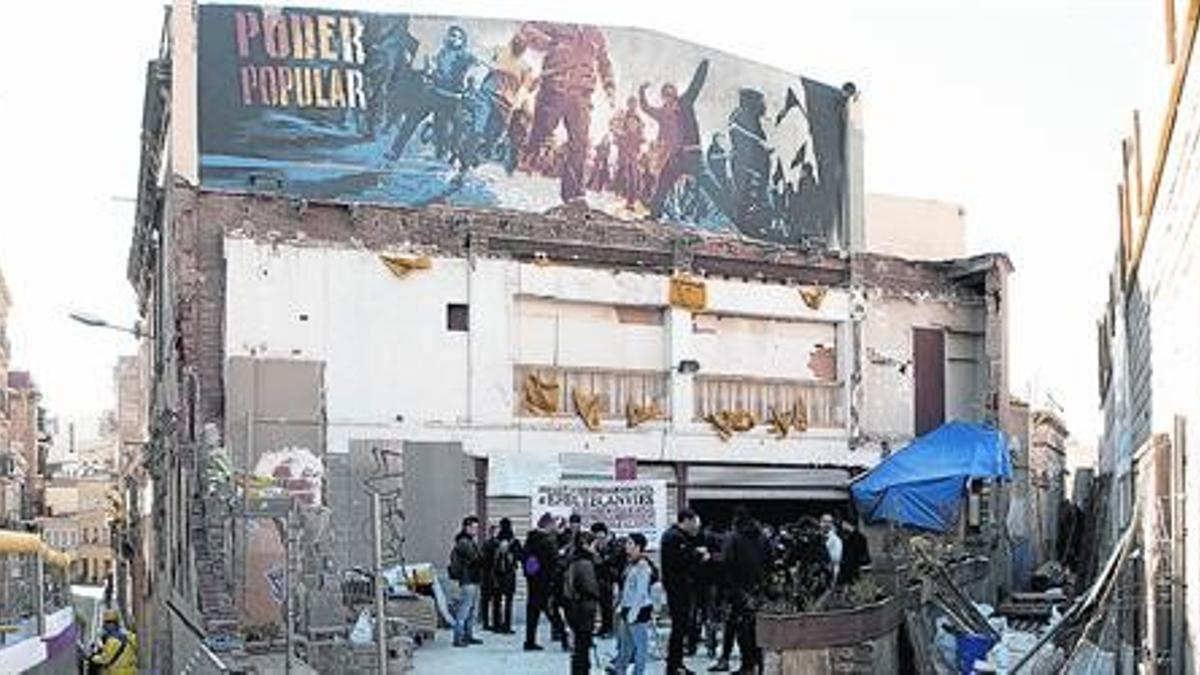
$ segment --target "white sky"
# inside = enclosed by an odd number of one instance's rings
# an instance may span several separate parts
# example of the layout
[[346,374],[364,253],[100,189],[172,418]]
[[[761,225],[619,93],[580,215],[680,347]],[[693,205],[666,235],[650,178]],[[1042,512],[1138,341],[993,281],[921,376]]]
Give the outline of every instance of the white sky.
[[[1054,393],[1076,434],[1091,438],[1097,430],[1095,321],[1102,308],[1115,239],[1115,185],[1119,177],[1119,138],[1127,132],[1133,107],[1165,100],[1161,3],[1148,0],[913,0],[698,3],[684,0],[577,2],[542,0],[329,0],[291,4],[440,14],[570,20],[656,29],[836,85],[853,80],[865,96],[867,190],[955,201],[967,207],[970,250],[1006,250],[1017,268],[1010,300],[1013,393],[1025,395],[1027,382]],[[7,8],[9,30],[0,42],[0,175],[6,213],[0,220],[0,264],[15,301],[10,323],[14,368],[31,368],[54,414],[85,417],[112,405],[112,367],[118,354],[134,351],[132,338],[71,323],[66,312],[80,309],[131,325],[136,317],[133,293],[124,275],[132,221],[136,178],[145,62],[157,54],[163,3],[153,0],[102,2],[19,3]],[[1146,139],[1146,157],[1153,157],[1154,137]]]

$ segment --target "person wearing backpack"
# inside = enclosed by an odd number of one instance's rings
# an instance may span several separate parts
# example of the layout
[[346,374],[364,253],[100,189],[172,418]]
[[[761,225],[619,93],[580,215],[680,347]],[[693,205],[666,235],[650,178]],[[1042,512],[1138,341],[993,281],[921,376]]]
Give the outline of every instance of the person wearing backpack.
[[459,602],[454,614],[453,645],[459,647],[483,643],[473,636],[474,620],[483,571],[482,564],[482,555],[476,540],[479,521],[474,515],[463,518],[462,528],[456,536],[454,546],[451,552],[448,573],[449,577],[458,583],[460,590]]
[[596,576],[596,552],[595,539],[590,531],[580,531],[574,538],[575,545],[563,579],[563,597],[573,638],[573,648],[570,662],[572,675],[587,675],[590,671],[590,659],[600,592]]
[[523,551],[523,573],[526,579],[527,587],[525,639],[524,646],[525,651],[539,651],[543,649],[537,642],[537,629],[541,614],[545,613],[552,626],[552,630],[560,634],[564,632],[560,615],[555,612],[551,612],[549,606],[557,561],[557,549],[554,528],[555,524],[554,519],[549,513],[545,513],[537,520],[537,528],[528,533]]
[[488,574],[492,593],[490,607],[485,607],[484,612],[491,611],[491,625],[494,632],[511,635],[512,600],[515,593],[518,561],[522,560],[520,542],[516,540],[509,518],[502,518],[499,522],[499,528],[495,536],[489,541],[490,549],[484,556],[492,561]]

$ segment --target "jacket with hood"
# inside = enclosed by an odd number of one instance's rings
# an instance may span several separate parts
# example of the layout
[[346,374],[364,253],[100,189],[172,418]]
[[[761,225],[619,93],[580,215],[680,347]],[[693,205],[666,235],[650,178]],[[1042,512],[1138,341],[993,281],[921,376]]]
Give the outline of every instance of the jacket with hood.
[[519,569],[523,566],[524,557],[520,543],[510,528],[507,530],[501,529],[494,538],[490,539],[485,545],[484,557],[487,563],[484,573],[493,589],[498,593],[511,594],[515,592],[517,574]]
[[483,576],[483,558],[479,547],[474,538],[465,532],[459,532],[455,539],[455,544],[450,555],[450,576],[461,584],[480,584]]
[[571,556],[567,566],[563,584],[563,594],[568,603],[582,616],[594,616],[597,609],[600,595],[596,574],[595,558],[591,552],[585,549],[576,549]]

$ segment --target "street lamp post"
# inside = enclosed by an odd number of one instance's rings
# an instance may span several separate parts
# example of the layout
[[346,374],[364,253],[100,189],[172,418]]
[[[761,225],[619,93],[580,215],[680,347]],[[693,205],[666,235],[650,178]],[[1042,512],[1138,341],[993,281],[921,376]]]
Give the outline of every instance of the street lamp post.
[[136,339],[150,338],[152,336],[144,331],[140,323],[135,324],[133,327],[129,327],[113,324],[102,318],[88,313],[76,312],[72,312],[67,315],[73,320],[90,327],[109,329],[133,335]]

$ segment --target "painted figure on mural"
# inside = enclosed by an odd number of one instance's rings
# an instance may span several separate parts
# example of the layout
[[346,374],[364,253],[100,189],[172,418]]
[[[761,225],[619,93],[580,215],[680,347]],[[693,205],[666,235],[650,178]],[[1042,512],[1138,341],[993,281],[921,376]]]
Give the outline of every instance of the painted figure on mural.
[[567,142],[560,169],[560,196],[564,203],[584,204],[584,175],[588,148],[593,94],[598,82],[611,102],[615,94],[615,83],[605,37],[599,29],[587,26],[541,22],[530,22],[522,25],[519,33],[531,48],[544,54],[535,104],[533,124],[527,144],[530,153],[541,153],[551,146],[552,136],[561,123],[566,128]]
[[640,174],[638,164],[645,139],[644,134],[644,123],[638,111],[638,99],[630,96],[626,102],[626,107],[614,115],[609,126],[617,150],[616,167],[613,186],[616,194],[624,199],[626,208],[633,209],[639,197]]
[[535,85],[531,66],[523,60],[527,47],[524,38],[519,34],[513,36],[507,45],[497,50],[493,57],[489,71],[480,84],[481,104],[473,115],[475,142],[471,152],[475,162],[490,158],[500,160],[510,172],[515,167],[517,147],[510,132],[507,147],[501,148],[503,138],[512,128],[515,114]]
[[421,71],[412,67],[420,43],[410,32],[408,16],[402,15],[372,26],[372,42],[379,47],[368,51],[365,65],[367,90],[370,114],[366,115],[367,133],[372,137],[385,134],[396,128],[407,115],[416,112],[424,85]]
[[772,151],[767,142],[766,133],[762,125],[762,119],[767,111],[762,91],[744,88],[739,91],[738,107],[731,113],[729,129],[731,148],[730,165],[735,197],[733,207],[734,221],[738,228],[750,235],[763,235],[769,231],[772,219],[772,210],[770,196],[770,164]]
[[657,141],[653,141],[647,151],[641,155],[638,161],[638,182],[637,187],[638,201],[644,204],[649,204],[655,188],[659,169],[656,158],[661,155]]
[[715,185],[711,185],[704,170],[704,159],[695,105],[708,73],[709,62],[706,58],[699,63],[687,88],[680,95],[672,84],[664,84],[661,89],[661,105],[657,107],[650,105],[645,93],[650,83],[644,83],[639,90],[639,101],[642,109],[659,124],[659,139],[665,158],[665,162],[658,177],[653,195],[649,204],[651,218],[659,218],[662,214],[667,197],[678,181],[686,176],[691,177],[704,189],[715,197]]
[[413,61],[420,43],[408,29],[409,20],[407,16],[399,16],[370,25],[370,32],[366,40],[378,45],[362,68],[365,73],[368,114],[363,115],[360,124],[364,126],[367,137],[376,138],[392,131],[412,108],[415,97],[410,95],[396,96],[394,92],[421,91],[421,71],[413,69]]
[[706,163],[708,171],[715,181],[722,194],[731,195],[732,185],[729,170],[729,152],[722,142],[722,134],[718,132],[713,134],[706,152]]
[[817,183],[813,163],[804,160],[802,167],[802,173],[796,183],[797,203],[790,214],[792,223],[799,227],[801,236],[811,236],[821,232],[820,211],[812,206],[816,194]]
[[[462,27],[454,25],[448,28],[442,44],[432,63],[426,65],[423,87],[416,107],[407,114],[387,156],[390,161],[401,156],[410,139],[420,124],[432,115],[432,124],[422,136],[422,140],[433,143],[436,155],[442,159],[447,159],[452,151],[457,134],[455,119],[467,89],[467,75],[470,68],[478,63],[477,58],[469,51],[467,34]],[[392,96],[403,96],[412,92],[394,92]]]
[[597,192],[605,191],[610,187],[611,181],[610,163],[611,147],[610,136],[606,134],[594,148],[591,168],[587,182],[587,189]]

